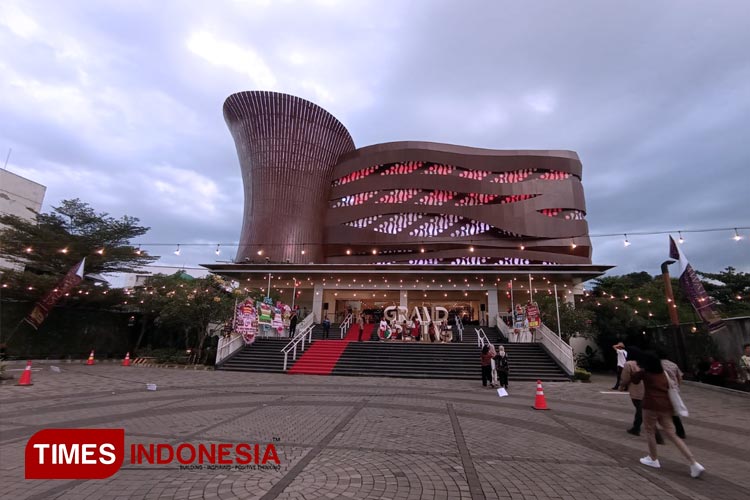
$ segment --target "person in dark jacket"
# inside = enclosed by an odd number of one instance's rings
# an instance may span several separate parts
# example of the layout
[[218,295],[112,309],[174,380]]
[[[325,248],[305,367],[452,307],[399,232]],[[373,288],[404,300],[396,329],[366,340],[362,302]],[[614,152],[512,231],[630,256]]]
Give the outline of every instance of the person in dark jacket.
[[290,319],[289,329],[289,333],[290,337],[294,337],[296,332],[296,328],[298,321],[297,311],[293,309]]
[[642,403],[644,427],[647,435],[649,454],[639,460],[644,465],[655,468],[660,468],[657,452],[656,433],[656,427],[657,423],[661,426],[663,434],[673,443],[690,464],[690,475],[696,479],[706,469],[696,461],[690,450],[676,434],[672,418],[674,411],[669,395],[670,384],[659,359],[656,355],[645,352],[638,357],[638,363],[642,370],[632,374],[631,383],[644,382],[644,397]]
[[485,345],[482,350],[481,357],[482,383],[484,387],[487,387],[488,381],[492,386],[492,381],[491,364],[493,357],[491,353],[488,345]]
[[500,345],[497,348],[497,353],[495,357],[495,364],[498,377],[499,385],[507,390],[508,388],[508,375],[509,371],[508,358],[504,349],[504,346]]
[[327,316],[328,315],[326,315],[322,323],[324,332],[324,339],[328,339],[330,330],[331,323]]

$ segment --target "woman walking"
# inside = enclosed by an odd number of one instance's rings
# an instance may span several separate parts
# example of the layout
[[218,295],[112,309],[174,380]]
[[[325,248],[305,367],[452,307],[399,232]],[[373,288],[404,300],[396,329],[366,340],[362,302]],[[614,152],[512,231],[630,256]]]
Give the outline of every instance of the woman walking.
[[695,460],[691,452],[682,439],[676,435],[672,419],[674,411],[669,395],[670,382],[657,356],[649,353],[642,353],[637,360],[642,370],[631,375],[631,383],[644,382],[644,397],[642,401],[644,427],[647,435],[649,454],[639,460],[644,465],[655,468],[661,468],[657,454],[656,429],[657,421],[662,429],[663,433],[677,448],[690,464],[690,475],[695,478],[699,477],[705,468]]
[[482,383],[485,388],[488,382],[492,385],[492,378],[491,367],[492,357],[489,346],[485,345],[482,349],[481,356]]

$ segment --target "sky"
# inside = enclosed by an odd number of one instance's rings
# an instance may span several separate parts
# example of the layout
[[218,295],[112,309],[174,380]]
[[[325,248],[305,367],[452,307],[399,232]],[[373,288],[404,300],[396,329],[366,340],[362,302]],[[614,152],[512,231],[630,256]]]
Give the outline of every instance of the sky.
[[[115,217],[131,214],[152,230],[137,241],[168,266],[191,266],[233,258],[242,222],[243,190],[236,150],[222,115],[222,103],[232,92],[267,89],[296,95],[326,108],[348,128],[357,146],[400,140],[432,141],[496,149],[570,149],[581,157],[590,234],[617,234],[592,238],[594,263],[617,266],[611,274],[645,271],[656,275],[668,252],[667,235],[639,236],[637,232],[684,230],[684,251],[696,269],[714,273],[728,266],[750,273],[750,229],[739,230],[744,238],[736,243],[733,230],[689,234],[690,229],[750,227],[750,29],[750,1],[659,0],[616,2],[598,0],[472,1],[245,0],[204,2],[133,0],[2,1],[0,14],[0,161],[12,150],[7,169],[47,186],[43,210],[76,196]],[[215,254],[216,243],[224,243],[221,256]]]

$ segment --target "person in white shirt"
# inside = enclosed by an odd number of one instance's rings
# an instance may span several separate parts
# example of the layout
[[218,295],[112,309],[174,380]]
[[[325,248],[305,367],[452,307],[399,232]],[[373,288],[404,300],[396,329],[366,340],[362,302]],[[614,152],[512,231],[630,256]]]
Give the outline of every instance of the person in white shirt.
[[612,390],[619,390],[621,375],[627,359],[627,353],[622,342],[619,342],[612,347],[615,349],[617,354],[617,379],[615,384]]

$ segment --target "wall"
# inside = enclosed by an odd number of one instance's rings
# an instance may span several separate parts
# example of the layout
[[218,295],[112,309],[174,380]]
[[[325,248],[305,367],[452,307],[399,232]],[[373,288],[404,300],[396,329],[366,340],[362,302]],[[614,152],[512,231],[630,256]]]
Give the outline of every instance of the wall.
[[731,360],[737,363],[742,353],[742,346],[745,344],[750,344],[750,317],[740,317],[725,320],[725,327],[721,329],[712,335],[714,341],[720,353],[723,360]]

